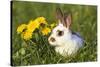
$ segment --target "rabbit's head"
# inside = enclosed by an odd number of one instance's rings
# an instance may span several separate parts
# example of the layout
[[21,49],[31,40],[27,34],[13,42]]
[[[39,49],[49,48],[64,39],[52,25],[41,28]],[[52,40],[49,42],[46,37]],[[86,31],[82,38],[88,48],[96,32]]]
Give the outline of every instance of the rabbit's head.
[[58,20],[58,25],[53,29],[51,34],[49,38],[48,39],[49,43],[54,46],[61,46],[66,43],[66,40],[70,39],[71,35],[70,29],[71,21],[72,21],[71,18],[71,14],[63,14],[61,10],[58,8],[56,11],[56,16]]

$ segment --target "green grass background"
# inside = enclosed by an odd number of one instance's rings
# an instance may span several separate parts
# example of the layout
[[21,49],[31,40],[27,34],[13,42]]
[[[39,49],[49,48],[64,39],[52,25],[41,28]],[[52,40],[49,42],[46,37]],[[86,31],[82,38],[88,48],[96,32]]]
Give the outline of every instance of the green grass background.
[[[96,6],[82,5],[63,4],[59,4],[51,3],[53,4],[48,3],[44,3],[30,2],[23,2],[13,1],[11,8],[12,7],[12,40],[12,65],[23,65],[46,64],[56,64],[63,63],[78,62],[82,62],[97,61],[97,8]],[[30,21],[28,20],[34,19],[40,16],[44,16],[48,22],[49,23],[51,23],[56,22],[55,13],[55,11],[57,7],[60,7],[64,12],[66,11],[70,11],[72,14],[72,18],[73,24],[72,22],[72,27],[71,27],[73,31],[76,31],[80,33],[84,39],[85,40],[84,47],[80,49],[78,53],[74,56],[69,58],[63,57],[58,54],[54,51],[54,47],[50,46],[47,40],[47,37],[44,37],[40,35],[36,37],[36,38],[38,42],[39,43],[35,44],[31,42],[27,42],[27,43],[23,40],[21,38],[17,33],[16,30],[19,25],[24,23],[28,23]]]

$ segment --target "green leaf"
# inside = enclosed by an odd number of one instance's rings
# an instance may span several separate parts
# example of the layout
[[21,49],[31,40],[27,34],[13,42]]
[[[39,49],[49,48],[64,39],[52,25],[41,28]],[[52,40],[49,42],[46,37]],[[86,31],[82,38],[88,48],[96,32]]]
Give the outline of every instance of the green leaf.
[[22,48],[18,51],[22,54],[20,55],[25,55],[25,50],[26,49]]

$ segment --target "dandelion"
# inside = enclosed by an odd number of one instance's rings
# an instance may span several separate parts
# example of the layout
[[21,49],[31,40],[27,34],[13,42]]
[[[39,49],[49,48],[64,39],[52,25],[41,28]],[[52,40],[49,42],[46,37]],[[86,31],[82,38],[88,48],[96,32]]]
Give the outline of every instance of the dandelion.
[[38,17],[36,20],[41,24],[46,24],[47,23],[45,18],[43,17]]
[[42,32],[43,35],[46,35],[51,32],[51,29],[47,27],[43,29]]
[[25,24],[20,25],[17,29],[17,33],[19,34],[23,32],[27,27],[27,25]]
[[49,26],[52,28],[53,28],[57,25],[54,23],[53,23]]
[[30,40],[32,37],[32,32],[28,31],[30,30],[25,30],[27,31],[22,32],[21,37],[25,40]]
[[31,20],[27,26],[28,30],[32,32],[37,28],[39,28],[40,24],[46,24],[46,21],[44,17],[38,17],[37,19],[33,20]]
[[28,30],[31,32],[32,32],[37,28],[39,28],[39,24],[40,25],[37,20],[33,21],[31,20],[27,26]]
[[[46,35],[51,32],[51,29],[45,26],[47,23],[46,19],[43,17],[39,17],[34,20],[30,20],[28,24],[27,25],[25,24],[20,25],[17,29],[17,32],[20,33],[21,33],[21,38],[23,38],[25,40],[30,40],[32,37],[32,35],[35,30],[40,28],[40,29],[42,29],[42,31],[41,31],[43,35]],[[43,27],[42,24],[46,27],[44,28],[42,28]],[[52,24],[52,26],[53,26],[53,25]],[[41,26],[41,27],[40,27],[40,26]]]

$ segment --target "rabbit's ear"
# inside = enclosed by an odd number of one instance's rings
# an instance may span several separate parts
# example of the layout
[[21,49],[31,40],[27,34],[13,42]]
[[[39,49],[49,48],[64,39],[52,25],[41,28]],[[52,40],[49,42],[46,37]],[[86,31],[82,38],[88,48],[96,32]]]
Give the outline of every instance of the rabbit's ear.
[[68,29],[69,28],[72,22],[72,18],[71,14],[66,15],[64,17],[65,25]]
[[63,14],[60,8],[57,8],[56,11],[56,17],[60,23],[64,24],[64,21]]

